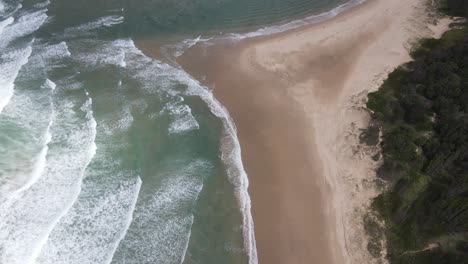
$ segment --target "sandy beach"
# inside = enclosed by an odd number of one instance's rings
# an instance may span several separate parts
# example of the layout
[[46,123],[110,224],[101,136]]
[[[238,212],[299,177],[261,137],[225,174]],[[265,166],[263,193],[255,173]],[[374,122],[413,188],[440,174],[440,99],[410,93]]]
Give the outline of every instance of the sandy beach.
[[[368,125],[369,114],[363,109],[367,93],[376,89],[392,69],[409,60],[408,50],[412,42],[421,37],[432,35],[437,36],[447,28],[448,23],[431,26],[423,0],[370,0],[327,21],[294,29],[283,33],[238,41],[226,40],[211,45],[197,44],[177,60],[189,73],[213,89],[215,97],[226,107],[235,122],[242,150],[242,160],[250,181],[249,191],[251,198],[259,263],[277,264],[321,263],[373,263],[383,258],[384,253],[371,256],[368,252],[362,218],[368,207],[371,199],[378,191],[374,169],[377,163],[370,158],[379,150],[362,146],[359,142],[360,131]],[[151,44],[140,42],[139,47],[150,54]]]

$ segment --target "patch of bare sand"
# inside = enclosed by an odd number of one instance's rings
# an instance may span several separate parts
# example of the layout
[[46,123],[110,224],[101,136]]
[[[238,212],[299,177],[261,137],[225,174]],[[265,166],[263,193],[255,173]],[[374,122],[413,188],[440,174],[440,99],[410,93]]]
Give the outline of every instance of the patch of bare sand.
[[[366,250],[368,240],[364,231],[363,216],[369,207],[371,198],[378,194],[375,173],[376,162],[370,158],[379,149],[362,146],[359,142],[360,130],[368,126],[369,116],[364,107],[367,93],[376,90],[392,69],[409,60],[408,48],[415,39],[432,34],[428,24],[428,14],[423,0],[371,0],[328,21],[270,36],[244,40],[239,43],[219,43],[207,49],[202,45],[196,45],[179,59],[179,63],[192,74],[214,89],[215,96],[229,111],[235,122],[242,150],[242,159],[249,178],[259,262],[268,264],[331,263],[378,263],[384,261],[384,254],[373,256]],[[442,33],[447,26],[441,26],[436,29]]]

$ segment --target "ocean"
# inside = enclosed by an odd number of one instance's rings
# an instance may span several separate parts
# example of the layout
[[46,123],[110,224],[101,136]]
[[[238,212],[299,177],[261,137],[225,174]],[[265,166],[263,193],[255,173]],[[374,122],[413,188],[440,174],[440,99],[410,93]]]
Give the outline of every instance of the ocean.
[[[333,16],[355,3],[342,0],[58,0],[36,1],[0,0],[0,264],[73,263],[204,263],[257,263],[254,228],[248,191],[248,176],[242,167],[241,154],[235,126],[226,110],[213,96],[210,90],[185,72],[176,62],[176,58],[198,41],[208,42],[221,38],[234,40],[278,32]],[[161,59],[152,58],[142,52],[135,43],[144,38],[160,39]]]

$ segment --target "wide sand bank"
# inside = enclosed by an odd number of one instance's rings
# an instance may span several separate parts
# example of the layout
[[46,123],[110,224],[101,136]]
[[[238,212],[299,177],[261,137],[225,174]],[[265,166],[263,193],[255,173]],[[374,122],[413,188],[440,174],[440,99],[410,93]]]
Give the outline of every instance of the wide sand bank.
[[[278,34],[236,41],[228,40],[218,41],[213,45],[197,44],[177,60],[187,71],[213,89],[215,97],[226,107],[236,124],[242,150],[242,159],[250,181],[250,188],[259,262],[268,264],[333,263],[372,263],[382,256],[370,256],[367,250],[367,241],[362,222],[362,216],[368,207],[370,199],[378,192],[374,179],[375,164],[370,157],[376,149],[366,149],[359,144],[359,130],[368,124],[368,114],[362,109],[367,93],[376,89],[391,70],[409,59],[408,50],[411,41],[430,34],[428,14],[422,0],[368,0],[368,1],[327,21]],[[150,53],[151,45],[140,41],[140,47]],[[442,33],[446,26],[433,27]]]

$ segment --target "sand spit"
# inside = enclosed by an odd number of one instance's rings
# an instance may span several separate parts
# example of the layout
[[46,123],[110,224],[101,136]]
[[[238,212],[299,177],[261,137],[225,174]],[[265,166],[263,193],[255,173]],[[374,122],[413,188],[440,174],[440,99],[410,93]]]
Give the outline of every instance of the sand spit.
[[177,59],[182,67],[213,90],[215,96],[229,111],[235,123],[242,150],[242,160],[249,178],[259,263],[277,264],[292,263],[385,263],[384,253],[371,256],[367,250],[368,239],[364,232],[363,218],[373,197],[380,191],[375,176],[376,163],[371,157],[378,152],[378,148],[364,147],[359,141],[361,130],[369,125],[369,116],[364,107],[367,93],[376,90],[392,69],[411,59],[407,52],[414,41],[424,36],[439,36],[448,28],[447,20],[436,26],[430,24],[431,19],[424,0],[370,0],[327,21],[302,27],[278,34],[235,41],[225,39],[214,44],[198,43]]

